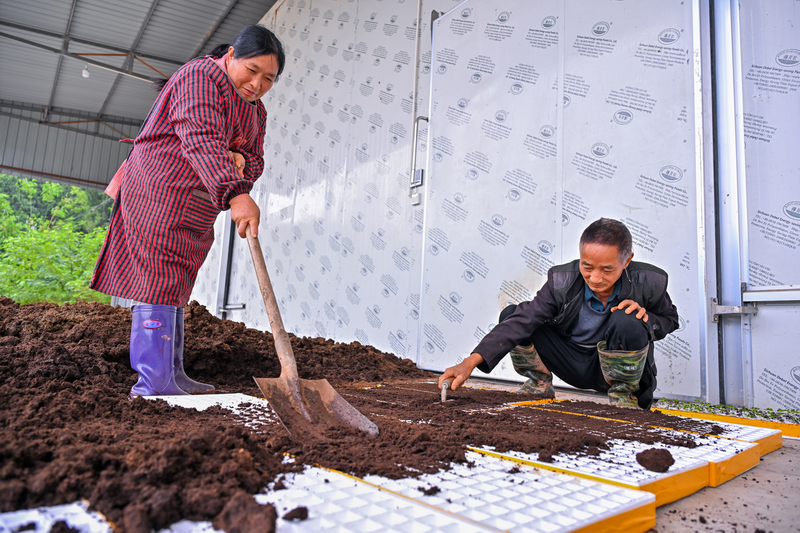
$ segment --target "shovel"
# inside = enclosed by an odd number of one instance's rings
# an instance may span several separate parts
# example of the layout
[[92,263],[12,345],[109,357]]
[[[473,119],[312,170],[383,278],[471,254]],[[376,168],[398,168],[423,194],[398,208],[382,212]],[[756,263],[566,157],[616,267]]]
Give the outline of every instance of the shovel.
[[258,281],[270,324],[278,357],[281,365],[281,375],[277,378],[254,378],[258,386],[290,434],[296,437],[305,431],[319,432],[320,427],[340,425],[351,426],[374,436],[379,433],[378,427],[339,395],[325,379],[315,380],[299,379],[295,359],[288,334],[284,328],[277,302],[268,273],[258,238],[253,236],[248,224],[246,235]]

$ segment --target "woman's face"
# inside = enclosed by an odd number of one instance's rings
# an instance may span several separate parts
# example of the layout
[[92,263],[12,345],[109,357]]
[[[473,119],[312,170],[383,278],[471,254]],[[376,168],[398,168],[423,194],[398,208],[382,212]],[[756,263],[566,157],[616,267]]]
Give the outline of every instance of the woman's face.
[[234,48],[230,47],[228,51],[227,64],[228,73],[240,95],[248,101],[253,102],[261,98],[272,87],[278,72],[278,60],[274,54],[257,56],[250,58],[234,58]]

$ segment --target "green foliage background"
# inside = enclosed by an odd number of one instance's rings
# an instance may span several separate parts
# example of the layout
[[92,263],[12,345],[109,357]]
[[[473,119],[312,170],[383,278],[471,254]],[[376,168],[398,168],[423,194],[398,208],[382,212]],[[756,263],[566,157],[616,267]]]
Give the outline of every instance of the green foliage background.
[[0,294],[21,303],[50,302],[61,304],[79,301],[96,301],[110,303],[110,297],[92,290],[88,286],[108,225],[112,205],[109,198],[101,192],[0,174]]

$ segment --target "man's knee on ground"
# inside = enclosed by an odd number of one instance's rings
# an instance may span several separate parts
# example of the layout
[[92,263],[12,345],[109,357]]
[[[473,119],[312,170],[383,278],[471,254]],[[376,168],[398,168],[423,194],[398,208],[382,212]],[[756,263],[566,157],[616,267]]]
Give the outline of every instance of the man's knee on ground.
[[609,318],[606,335],[610,350],[638,350],[646,346],[650,342],[647,324],[640,319],[636,318],[636,313],[627,314],[622,310],[618,310],[613,312]]

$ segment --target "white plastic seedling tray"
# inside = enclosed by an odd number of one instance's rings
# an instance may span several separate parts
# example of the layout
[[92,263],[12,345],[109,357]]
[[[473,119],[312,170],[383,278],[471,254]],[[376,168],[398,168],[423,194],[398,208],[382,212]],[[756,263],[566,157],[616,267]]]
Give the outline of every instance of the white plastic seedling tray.
[[[453,465],[453,469],[414,479],[392,480],[371,475],[363,479],[321,468],[307,468],[303,473],[287,475],[283,482],[288,488],[255,496],[259,503],[274,503],[280,516],[301,505],[309,509],[309,519],[295,522],[278,519],[279,533],[330,531],[414,531],[481,532],[485,531],[548,532],[621,530],[645,531],[655,525],[655,507],[692,493],[704,486],[718,484],[757,464],[759,444],[775,438],[775,431],[723,423],[723,438],[697,436],[700,445],[695,449],[657,445],[670,450],[676,462],[665,474],[647,471],[635,461],[635,454],[653,446],[636,442],[609,441],[610,448],[596,456],[556,454],[552,463],[539,462],[537,454],[510,452],[499,454],[489,448],[476,448],[468,454],[471,465]],[[266,400],[241,394],[162,396],[169,404],[202,410],[215,405],[229,409],[247,426],[254,429],[280,423]],[[111,531],[110,526],[99,514],[85,512],[85,502],[0,515],[0,533],[6,533],[28,523],[36,523],[36,531],[47,531],[61,513],[70,512],[67,522],[73,528],[90,533]],[[161,533],[187,533],[214,532],[212,524],[181,521]],[[434,485],[440,490],[436,493],[424,494]]]
[[84,533],[108,533],[113,531],[111,526],[101,514],[87,511],[88,502],[80,501],[71,504],[33,509],[0,514],[0,533],[10,533],[19,531],[23,527],[33,523],[34,529],[27,530],[36,533],[48,533],[56,522],[62,521],[71,527]]

